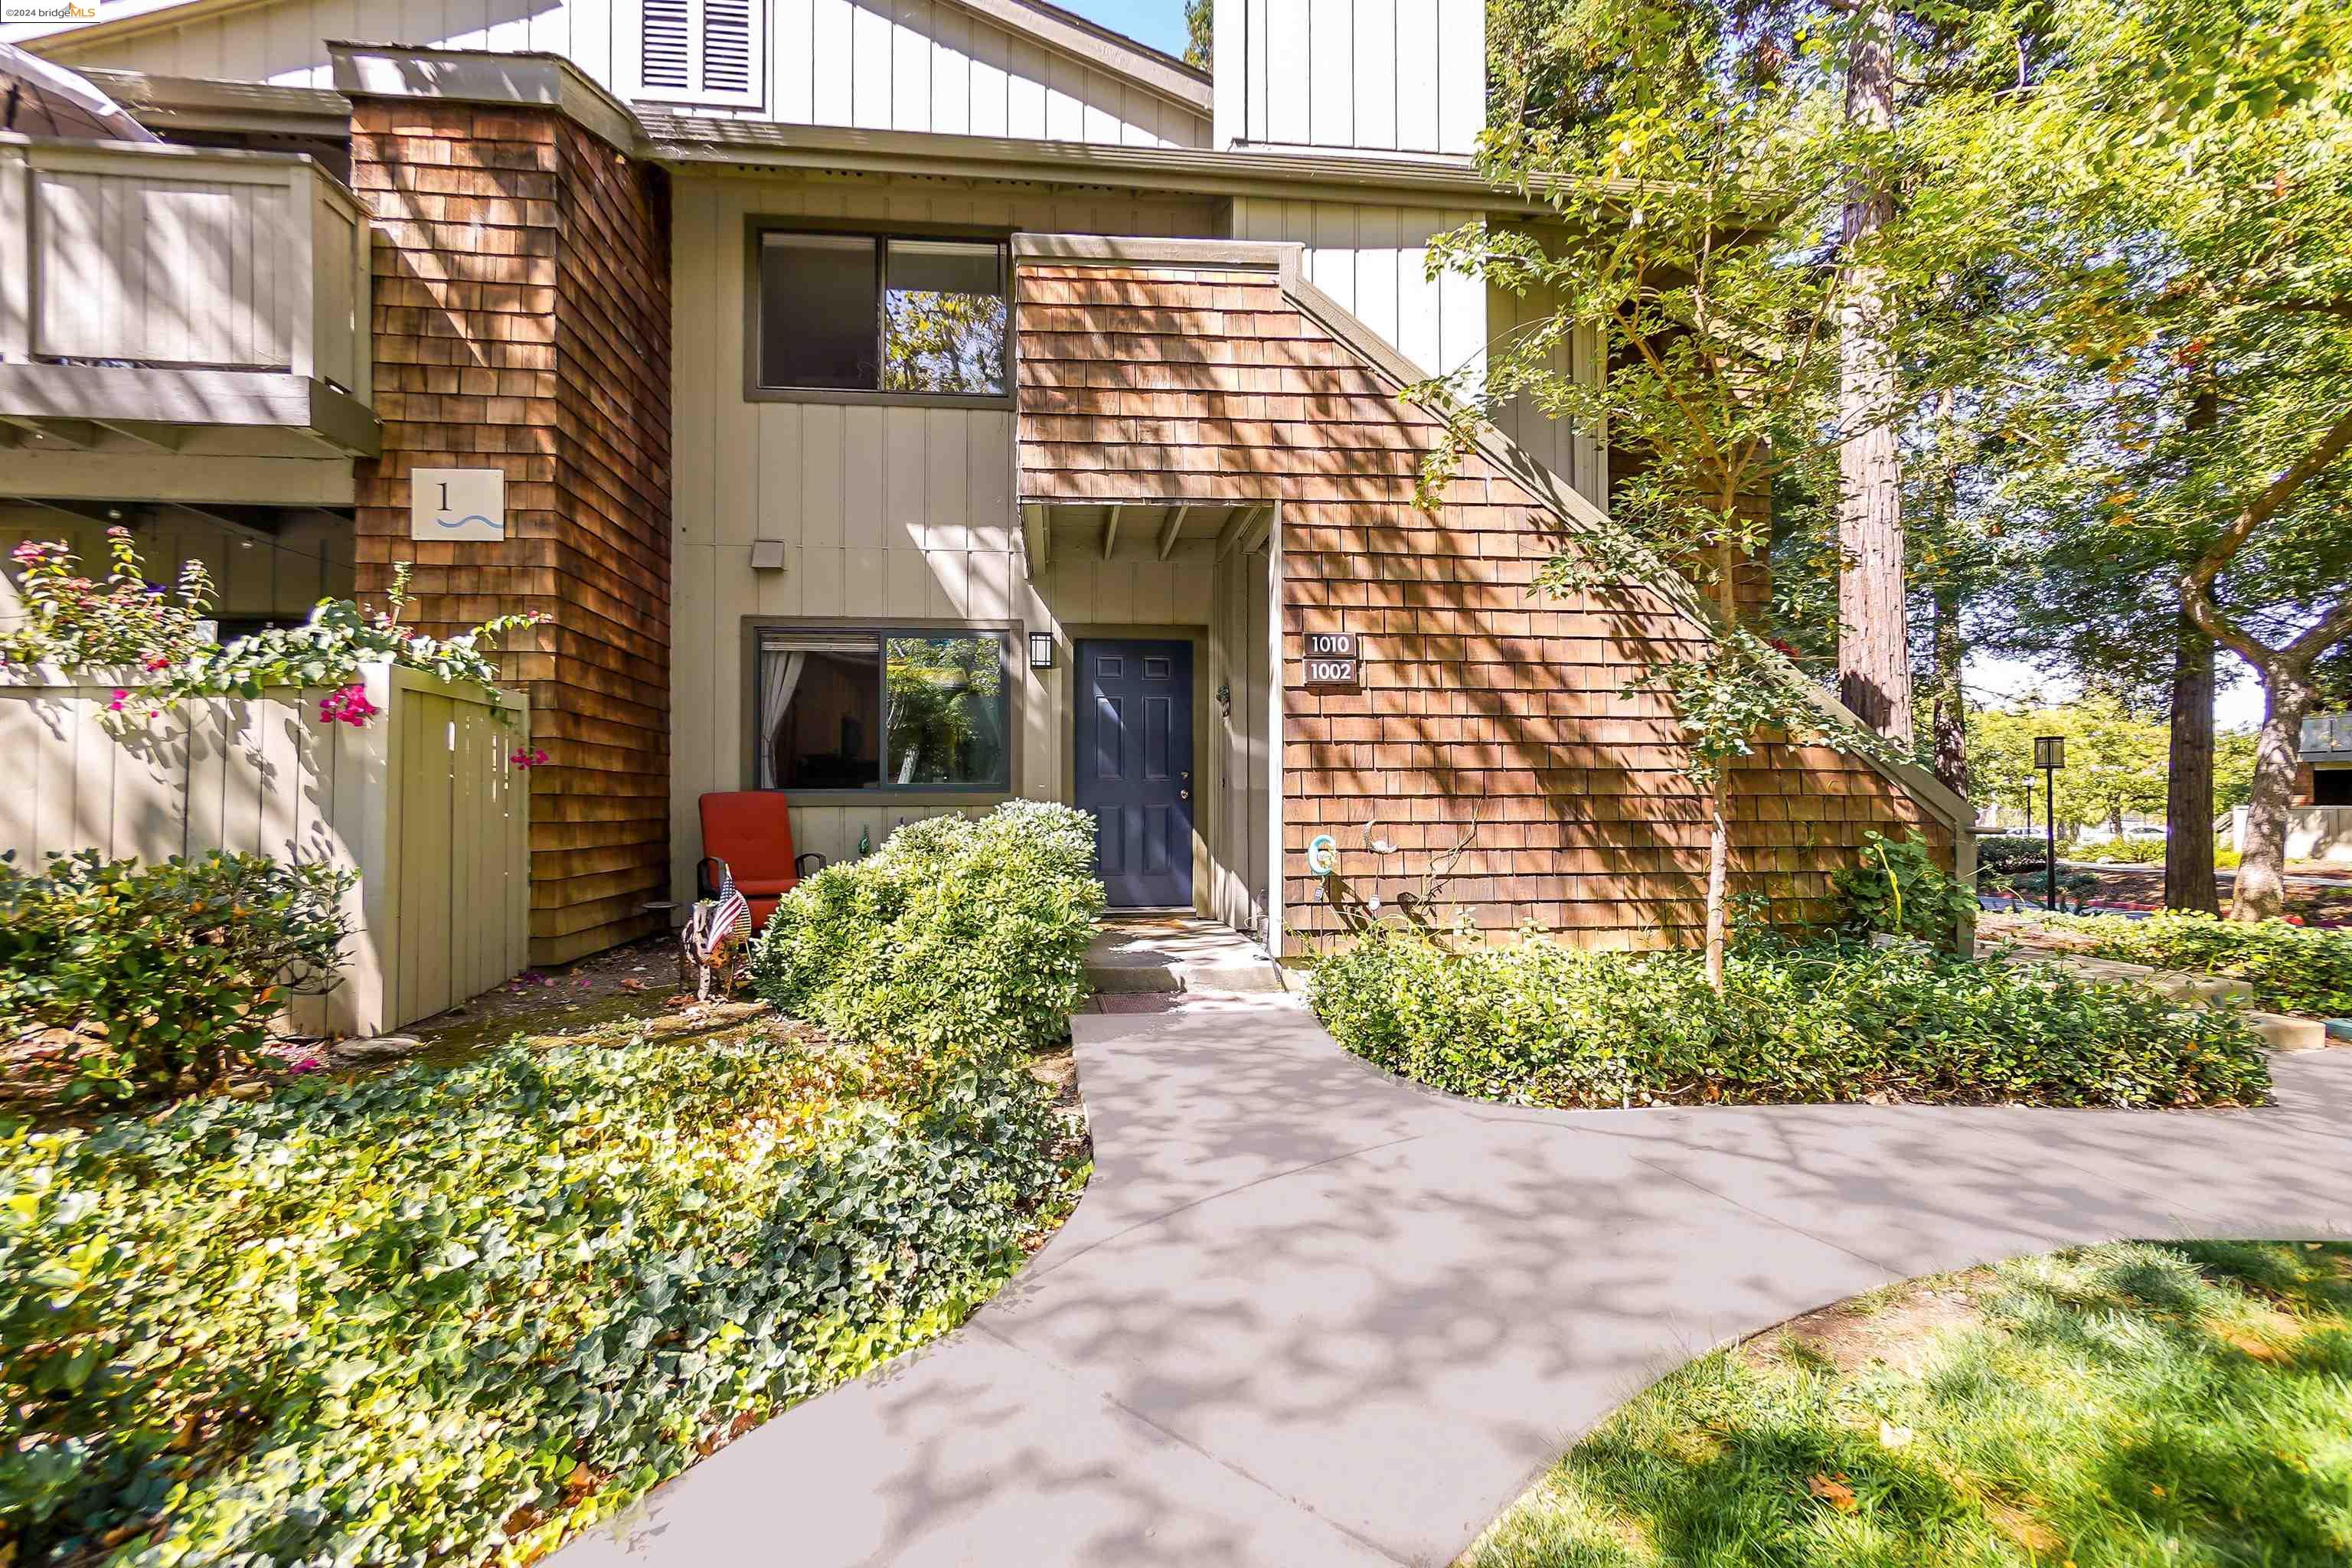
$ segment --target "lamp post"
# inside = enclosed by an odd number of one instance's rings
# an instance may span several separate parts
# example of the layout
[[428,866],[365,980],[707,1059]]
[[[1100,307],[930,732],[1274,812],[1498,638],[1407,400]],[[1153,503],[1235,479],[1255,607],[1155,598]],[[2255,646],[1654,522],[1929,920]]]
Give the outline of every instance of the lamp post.
[[2044,773],[2046,866],[2045,870],[2045,905],[2053,913],[2056,910],[2056,866],[2054,842],[2054,773],[2064,766],[2064,737],[2060,734],[2034,738],[2034,766]]

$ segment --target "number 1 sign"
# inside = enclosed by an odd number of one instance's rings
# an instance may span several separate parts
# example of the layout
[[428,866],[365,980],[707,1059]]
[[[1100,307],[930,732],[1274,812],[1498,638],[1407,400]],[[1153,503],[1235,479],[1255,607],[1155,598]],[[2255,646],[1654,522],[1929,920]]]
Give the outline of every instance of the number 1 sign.
[[411,538],[415,541],[499,542],[506,538],[503,471],[493,468],[420,468],[412,470]]

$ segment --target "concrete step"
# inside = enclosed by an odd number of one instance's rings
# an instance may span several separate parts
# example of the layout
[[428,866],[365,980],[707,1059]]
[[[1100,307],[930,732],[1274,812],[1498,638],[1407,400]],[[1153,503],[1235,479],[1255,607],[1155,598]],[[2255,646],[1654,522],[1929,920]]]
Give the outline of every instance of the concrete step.
[[1206,921],[1170,918],[1107,922],[1089,950],[1086,969],[1089,984],[1097,993],[1126,994],[1197,990],[1253,993],[1286,991],[1284,973],[1254,941],[1228,928]]

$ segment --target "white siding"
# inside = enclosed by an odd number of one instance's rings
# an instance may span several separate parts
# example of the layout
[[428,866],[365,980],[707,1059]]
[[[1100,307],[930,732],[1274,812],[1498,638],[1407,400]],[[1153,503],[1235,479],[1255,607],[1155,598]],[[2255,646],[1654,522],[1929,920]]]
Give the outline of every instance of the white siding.
[[1218,15],[1216,143],[1454,155],[1471,153],[1485,119],[1486,46],[1484,0],[1229,0]]
[[1474,219],[1473,212],[1238,196],[1231,205],[1234,238],[1292,242],[1304,245],[1306,276],[1425,372],[1446,373],[1482,362],[1487,333],[1486,289],[1476,279],[1448,272],[1432,279],[1426,273],[1429,238]]
[[[744,226],[751,215],[969,225],[1114,235],[1202,235],[1213,231],[1208,203],[1008,195],[950,181],[678,179],[674,187],[673,876],[678,897],[690,898],[702,792],[745,787],[742,627],[746,616],[1005,619],[1044,630],[1067,619],[1206,625],[1206,564],[1198,569],[1199,605],[1181,560],[1071,563],[1066,581],[1049,574],[1044,594],[1024,579],[1014,507],[1011,412],[745,400],[743,394]],[[1057,704],[1067,656],[1045,681],[1030,674],[1022,693],[1021,793],[1060,799],[1065,739]],[[877,843],[911,807],[877,805],[795,809],[796,847],[840,858],[864,832]],[[787,570],[752,573],[749,559],[755,536],[785,541]]]
[[41,40],[40,52],[67,64],[221,79],[329,87],[332,77],[324,40],[388,41],[410,45],[562,54],[608,86],[612,61],[610,9],[604,0],[278,0],[274,4],[236,10],[121,38],[80,42],[64,35]]
[[[1201,111],[981,18],[945,0],[766,0],[766,46],[761,108],[700,107],[693,111],[848,128],[1084,141],[1137,146],[1201,146],[1208,142],[1208,121]],[[111,41],[43,40],[42,50],[68,64],[293,85],[331,85],[326,38],[561,54],[625,100],[639,96],[637,10],[632,0],[277,0],[271,4]]]

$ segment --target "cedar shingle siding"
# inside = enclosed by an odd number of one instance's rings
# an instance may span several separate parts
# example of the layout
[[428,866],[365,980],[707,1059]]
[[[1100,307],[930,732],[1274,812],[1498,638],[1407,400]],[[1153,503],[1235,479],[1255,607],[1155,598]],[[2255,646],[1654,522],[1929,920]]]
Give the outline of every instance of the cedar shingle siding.
[[[554,618],[534,635],[509,639],[509,674],[529,687],[534,740],[550,756],[532,774],[531,951],[536,963],[560,962],[660,927],[641,907],[665,896],[667,882],[670,334],[666,182],[553,112],[486,110],[457,102],[360,100],[352,111],[352,183],[376,216],[373,320],[377,410],[383,422],[383,458],[360,468],[356,584],[362,597],[381,596],[396,562],[415,562],[413,623],[446,636],[498,614],[538,608]],[[507,474],[508,538],[497,544],[410,541],[408,475],[415,467],[498,467]]]
[[[1647,663],[1691,647],[1698,630],[1654,591],[1633,584],[1570,602],[1530,595],[1537,569],[1568,542],[1551,511],[1482,458],[1467,462],[1433,517],[1412,507],[1413,477],[1436,422],[1397,400],[1394,383],[1296,308],[1273,270],[1077,265],[1030,258],[1018,268],[1020,491],[1024,500],[1274,500],[1285,503],[1282,543],[1284,902],[1292,931],[1319,940],[1341,929],[1304,869],[1302,850],[1317,832],[1335,833],[1358,891],[1388,897],[1414,887],[1431,851],[1450,847],[1475,820],[1477,838],[1449,893],[1491,929],[1532,921],[1595,945],[1662,945],[1693,941],[1704,910],[1705,799],[1678,772],[1685,753],[1663,698],[1622,693]],[[1880,773],[1824,749],[1770,745],[1735,773],[1735,891],[1767,891],[1790,920],[1823,917],[1832,870],[1849,862],[1867,827],[1917,826],[1948,860],[1952,833]],[[1298,689],[1302,635],[1324,630],[1358,632],[1365,641],[1362,692],[1316,696]],[[1360,848],[1366,822],[1404,850],[1399,880],[1373,881]]]

